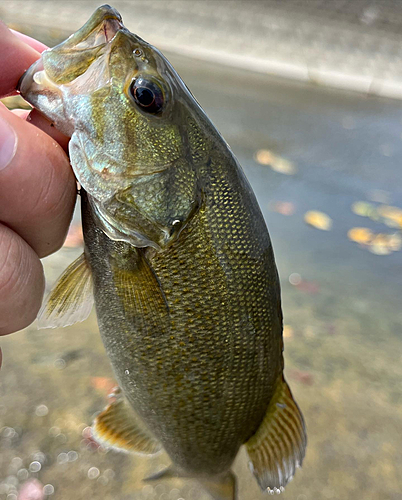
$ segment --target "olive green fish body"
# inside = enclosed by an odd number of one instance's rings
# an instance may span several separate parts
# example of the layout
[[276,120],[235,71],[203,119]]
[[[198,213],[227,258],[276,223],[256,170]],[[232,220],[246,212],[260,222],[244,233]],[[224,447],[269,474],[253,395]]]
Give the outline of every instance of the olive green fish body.
[[196,476],[216,500],[235,499],[235,480],[229,469],[242,443],[246,445],[252,470],[262,489],[280,492],[302,463],[307,443],[303,418],[283,377],[282,318],[279,281],[269,235],[257,201],[232,152],[164,56],[123,26],[120,15],[108,5],[96,10],[86,25],[59,46],[44,52],[40,60],[30,68],[20,83],[21,94],[71,137],[69,145],[70,160],[81,189],[85,253],[66,270],[44,304],[38,321],[46,327],[65,326],[87,318],[94,300],[102,339],[123,392],[97,417],[93,426],[95,437],[108,445],[139,453],[154,454],[163,447],[172,459],[175,471],[184,476]]
[[[278,279],[269,237],[261,213],[247,183],[230,154],[209,161],[199,172],[203,194],[199,209],[175,243],[160,253],[136,249],[124,242],[112,242],[92,223],[87,204],[84,210],[84,234],[95,285],[95,299],[99,324],[105,345],[125,394],[179,466],[201,473],[221,472],[229,467],[241,445],[255,432],[262,420],[282,368],[281,311]],[[161,288],[142,295],[142,287],[147,287],[147,266]],[[138,283],[138,273],[143,275],[144,282]]]

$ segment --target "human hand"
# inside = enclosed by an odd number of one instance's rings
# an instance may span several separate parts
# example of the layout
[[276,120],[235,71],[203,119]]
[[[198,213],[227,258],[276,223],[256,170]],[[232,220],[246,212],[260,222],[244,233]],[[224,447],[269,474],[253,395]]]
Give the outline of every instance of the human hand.
[[[40,307],[44,290],[44,276],[40,259],[54,252],[62,246],[72,215],[76,197],[76,183],[65,150],[69,139],[57,132],[47,120],[35,110],[30,113],[20,110],[10,111],[0,103],[0,336],[25,328],[34,320]],[[39,56],[46,47],[37,41],[8,29],[4,24],[0,23],[0,97],[16,94],[16,85],[24,72]]]

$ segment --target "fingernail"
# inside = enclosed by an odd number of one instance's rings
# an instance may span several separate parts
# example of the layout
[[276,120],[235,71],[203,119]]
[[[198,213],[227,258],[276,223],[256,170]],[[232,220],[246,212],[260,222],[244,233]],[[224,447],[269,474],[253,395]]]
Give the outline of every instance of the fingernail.
[[0,115],[0,171],[8,166],[15,154],[17,142],[17,138],[16,134],[14,130],[4,118]]

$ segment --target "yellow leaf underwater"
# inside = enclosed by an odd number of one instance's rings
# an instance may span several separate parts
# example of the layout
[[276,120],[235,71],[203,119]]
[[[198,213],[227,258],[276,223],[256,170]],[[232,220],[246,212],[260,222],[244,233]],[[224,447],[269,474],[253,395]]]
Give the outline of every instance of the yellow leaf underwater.
[[378,220],[378,214],[376,206],[370,203],[362,201],[359,201],[352,204],[352,212],[360,216],[368,217],[374,219],[374,220]]
[[378,255],[388,255],[392,253],[392,251],[386,246],[381,244],[379,245],[375,244],[368,246],[368,250],[372,253]]
[[359,201],[352,204],[352,212],[360,216],[367,217],[375,221],[380,221],[390,227],[397,228],[402,228],[402,209],[398,207],[383,204],[378,206],[372,204],[364,201]]
[[366,245],[370,243],[374,235],[370,229],[362,227],[354,227],[348,231],[348,238],[352,241],[354,241],[360,244],[366,244]]
[[401,234],[392,234],[394,235],[390,235],[388,239],[388,247],[393,251],[397,251],[401,250],[402,246],[402,238]]
[[329,216],[322,212],[318,211],[308,211],[304,216],[304,221],[308,224],[318,229],[327,231],[331,229],[332,225],[332,220]]
[[395,224],[394,228],[398,226],[402,228],[402,209],[398,207],[391,206],[385,205],[380,205],[377,210],[378,214],[389,222],[391,222]]
[[273,170],[280,173],[287,175],[292,175],[296,173],[297,169],[294,163],[273,153],[269,150],[264,149],[260,149],[255,153],[254,158],[256,162],[262,165],[267,165]]
[[348,232],[348,238],[366,248],[372,253],[378,255],[388,255],[395,251],[402,249],[402,237],[400,233],[389,234],[379,233],[373,233],[370,229],[362,227],[353,227]]

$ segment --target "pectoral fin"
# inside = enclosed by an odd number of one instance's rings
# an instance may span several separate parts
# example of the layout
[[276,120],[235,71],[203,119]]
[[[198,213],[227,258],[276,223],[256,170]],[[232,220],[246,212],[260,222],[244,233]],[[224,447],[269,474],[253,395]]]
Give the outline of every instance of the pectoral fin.
[[304,457],[307,440],[303,417],[286,382],[283,378],[278,384],[276,391],[270,403],[263,421],[257,431],[246,443],[246,448],[251,461],[251,468],[260,486],[264,490],[280,492],[293,476],[297,467],[301,466]]
[[47,297],[38,315],[38,328],[52,328],[68,326],[78,322],[83,321],[89,316],[94,302],[92,288],[92,275],[84,253],[71,264],[70,264],[58,280],[56,284]]
[[163,448],[160,443],[143,424],[126,399],[122,397],[107,406],[96,418],[92,427],[93,435],[96,440],[102,445],[119,449],[120,450],[134,453],[151,455],[158,452]]
[[141,249],[127,248],[127,255],[120,252],[118,256],[111,255],[110,259],[111,263],[111,269],[117,296],[121,301],[126,320],[131,323],[133,328],[145,332],[151,329],[160,336],[167,335],[171,325],[169,306],[163,288],[145,256],[145,252]]

